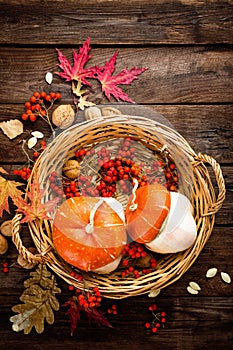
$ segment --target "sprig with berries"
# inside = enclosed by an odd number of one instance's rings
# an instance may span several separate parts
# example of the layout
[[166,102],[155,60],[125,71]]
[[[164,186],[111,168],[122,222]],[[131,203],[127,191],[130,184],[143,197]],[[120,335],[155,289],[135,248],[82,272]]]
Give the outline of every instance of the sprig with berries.
[[31,97],[30,97],[29,101],[25,102],[25,111],[22,115],[21,117],[23,121],[30,120],[31,122],[35,122],[39,116],[41,118],[50,125],[51,130],[53,131],[53,127],[51,122],[50,119],[49,112],[53,106],[54,102],[60,99],[61,99],[61,94],[58,92],[51,92],[47,95],[45,91],[41,92],[35,91]]
[[164,310],[160,311],[158,309],[158,305],[154,303],[148,307],[148,309],[151,313],[152,317],[152,320],[145,323],[145,327],[146,329],[151,331],[153,334],[157,333],[160,328],[165,326],[165,324],[167,321],[167,314]]

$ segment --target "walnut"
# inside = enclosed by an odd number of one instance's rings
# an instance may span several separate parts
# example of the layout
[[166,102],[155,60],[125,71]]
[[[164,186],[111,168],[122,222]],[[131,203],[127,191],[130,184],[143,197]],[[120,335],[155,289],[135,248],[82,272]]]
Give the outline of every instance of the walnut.
[[9,237],[13,236],[12,235],[12,222],[11,220],[7,220],[3,222],[0,227],[0,232],[1,230],[2,235]]
[[52,116],[52,121],[54,125],[61,128],[61,129],[65,129],[72,125],[72,124],[74,121],[75,112],[74,111],[71,105],[60,105],[53,111]]
[[95,106],[94,106],[87,108],[85,111],[85,119],[88,120],[92,120],[98,118],[102,116],[101,114],[101,110],[97,107]]
[[102,115],[105,116],[120,115],[123,113],[119,110],[113,107],[109,107],[111,106],[107,107],[103,107],[102,110]]
[[63,172],[68,178],[73,180],[77,178],[79,176],[80,172],[80,165],[78,161],[76,160],[67,160],[63,167]]
[[0,254],[5,254],[8,249],[8,243],[6,239],[6,238],[1,235],[0,236]]

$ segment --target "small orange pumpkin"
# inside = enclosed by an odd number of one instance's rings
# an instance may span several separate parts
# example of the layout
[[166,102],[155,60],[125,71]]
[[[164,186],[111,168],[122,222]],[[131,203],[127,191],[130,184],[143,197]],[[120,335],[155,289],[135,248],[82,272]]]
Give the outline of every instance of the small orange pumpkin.
[[[125,224],[113,207],[108,204],[107,200],[94,197],[85,197],[81,196],[71,198],[63,202],[56,212],[53,224],[52,236],[54,245],[58,253],[65,261],[78,268],[87,271],[98,269],[112,262],[119,257],[126,243],[126,235]],[[117,202],[114,198],[110,200]]]
[[163,223],[166,218],[170,208],[170,193],[162,184],[154,183],[156,184],[147,185],[139,188],[135,191],[135,195],[132,195],[129,200],[126,209],[126,227],[129,234],[132,239],[140,243],[148,243],[152,241],[158,234]]

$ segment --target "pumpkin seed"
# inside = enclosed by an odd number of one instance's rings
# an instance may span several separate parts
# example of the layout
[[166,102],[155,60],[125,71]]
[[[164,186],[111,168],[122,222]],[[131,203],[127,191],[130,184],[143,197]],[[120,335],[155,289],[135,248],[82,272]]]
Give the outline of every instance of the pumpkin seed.
[[53,80],[53,74],[51,72],[47,72],[45,76],[45,79],[48,84],[51,85],[51,84]]
[[31,135],[39,139],[44,137],[44,134],[42,132],[38,131],[34,131],[30,133],[33,134]]
[[37,142],[37,138],[34,136],[29,139],[27,144],[29,149],[31,149],[35,146]]
[[190,285],[187,287],[187,291],[191,294],[195,295],[198,294],[198,290],[193,289]]
[[229,284],[230,282],[231,284],[231,278],[229,274],[224,272],[221,272],[221,277],[223,281]]
[[211,268],[207,271],[206,276],[207,278],[211,278],[214,277],[217,273],[217,268]]
[[195,282],[193,282],[193,281],[189,283],[189,285],[193,290],[200,291],[201,289],[199,285]]
[[151,290],[149,294],[148,293],[148,297],[152,297],[150,298],[156,297],[160,294],[161,290],[162,289],[154,289],[156,290]]

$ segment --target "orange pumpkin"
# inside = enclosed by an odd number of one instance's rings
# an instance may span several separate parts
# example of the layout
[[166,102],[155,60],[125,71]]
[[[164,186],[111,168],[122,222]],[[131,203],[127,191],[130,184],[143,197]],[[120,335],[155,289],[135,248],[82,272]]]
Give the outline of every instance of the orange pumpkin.
[[[94,197],[84,197],[74,197],[64,201],[57,211],[54,218],[52,234],[54,245],[58,253],[65,261],[78,268],[87,271],[95,270],[112,262],[120,255],[126,242],[126,236],[125,223],[113,208],[108,204],[106,200]],[[118,202],[113,199],[112,201]]]
[[129,200],[126,209],[126,227],[129,234],[132,239],[140,243],[148,243],[152,241],[158,234],[163,223],[166,218],[170,208],[170,193],[162,184],[154,183],[156,184],[148,185],[144,186],[137,189],[135,193],[135,197],[132,195]]

